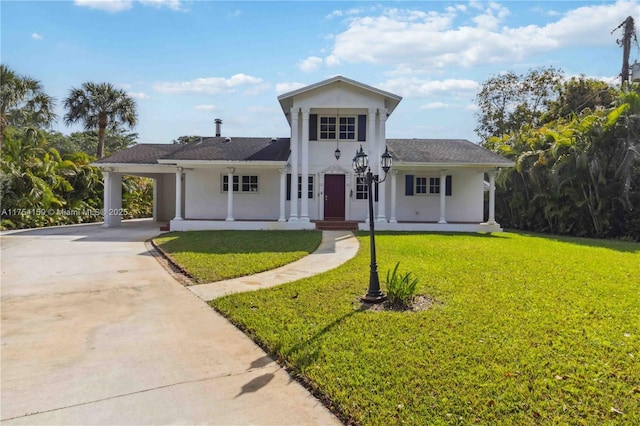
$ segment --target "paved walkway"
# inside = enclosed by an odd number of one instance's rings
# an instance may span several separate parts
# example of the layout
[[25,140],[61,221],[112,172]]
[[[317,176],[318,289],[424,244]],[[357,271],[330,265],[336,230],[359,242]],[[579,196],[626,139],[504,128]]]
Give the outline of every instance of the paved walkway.
[[322,240],[318,249],[311,254],[299,260],[276,269],[249,276],[205,284],[189,286],[188,289],[206,302],[227,294],[250,291],[279,285],[315,275],[338,267],[355,256],[359,247],[358,241],[350,231],[323,231]]
[[147,251],[144,241],[158,233],[158,226],[151,221],[124,222],[121,228],[105,229],[95,224],[25,231],[1,235],[1,280],[2,340],[0,417],[3,425],[32,424],[107,424],[111,425],[202,424],[324,424],[339,424],[338,420],[247,337],[170,276]]

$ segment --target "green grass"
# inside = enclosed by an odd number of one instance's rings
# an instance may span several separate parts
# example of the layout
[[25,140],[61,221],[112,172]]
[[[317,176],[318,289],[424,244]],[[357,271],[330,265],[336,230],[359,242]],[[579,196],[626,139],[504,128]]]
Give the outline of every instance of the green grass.
[[418,293],[431,295],[439,302],[430,310],[419,312],[376,312],[359,310],[358,297],[367,291],[369,240],[364,234],[359,237],[361,248],[356,257],[334,271],[275,288],[230,296],[213,301],[212,305],[255,339],[339,411],[344,418],[356,424],[377,425],[406,424],[504,424],[508,425],[561,424],[640,424],[640,244],[516,234],[467,235],[380,233],[377,240],[380,277],[399,260],[404,271],[413,271],[419,280]]
[[167,233],[155,238],[154,242],[194,278],[195,283],[200,284],[249,275],[276,268],[301,258],[312,252],[319,246],[322,235],[320,231],[194,231],[192,232],[175,232]]

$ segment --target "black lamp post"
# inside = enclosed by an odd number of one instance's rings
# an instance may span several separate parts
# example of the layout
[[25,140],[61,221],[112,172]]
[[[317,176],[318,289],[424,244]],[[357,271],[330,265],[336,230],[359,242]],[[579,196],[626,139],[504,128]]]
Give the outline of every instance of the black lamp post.
[[392,158],[387,148],[381,158],[381,167],[385,174],[382,180],[379,180],[379,176],[374,176],[371,171],[368,161],[368,157],[361,145],[360,149],[356,151],[356,155],[353,160],[353,169],[357,176],[364,178],[368,189],[369,214],[370,234],[370,269],[369,288],[367,294],[360,299],[367,303],[380,303],[386,300],[387,296],[380,290],[380,284],[378,274],[376,257],[374,220],[373,197],[373,192],[372,188],[374,183],[378,184],[384,182],[388,172],[391,168],[392,164]]

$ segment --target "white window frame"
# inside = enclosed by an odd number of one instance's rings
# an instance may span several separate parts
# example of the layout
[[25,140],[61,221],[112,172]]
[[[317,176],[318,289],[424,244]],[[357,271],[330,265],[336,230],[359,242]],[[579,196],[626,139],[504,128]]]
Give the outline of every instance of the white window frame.
[[[415,176],[414,181],[414,194],[419,195],[426,196],[430,196],[439,195],[442,189],[440,179],[440,177],[428,176]],[[420,179],[422,182],[418,183]]]
[[[335,116],[323,115],[318,115],[318,140],[325,141],[358,141],[358,116],[356,115]],[[345,137],[341,137],[344,133]],[[332,123],[328,121],[334,121]],[[349,121],[353,121],[350,124]]]
[[[248,193],[252,194],[259,193],[260,185],[260,179],[259,175],[241,175],[233,174],[233,193]],[[227,184],[228,180],[228,174],[221,174],[221,193],[226,193],[229,191],[225,189],[225,184]],[[253,185],[250,179],[255,177],[255,183]],[[255,190],[251,190],[252,186],[255,185]],[[245,183],[248,178],[249,182]]]
[[[314,175],[308,175],[308,199],[314,199]],[[298,199],[302,199],[302,175],[298,175],[298,189],[297,196],[298,194]]]
[[355,185],[355,192],[356,200],[368,200],[368,185],[366,182],[366,177],[364,177],[356,176]]

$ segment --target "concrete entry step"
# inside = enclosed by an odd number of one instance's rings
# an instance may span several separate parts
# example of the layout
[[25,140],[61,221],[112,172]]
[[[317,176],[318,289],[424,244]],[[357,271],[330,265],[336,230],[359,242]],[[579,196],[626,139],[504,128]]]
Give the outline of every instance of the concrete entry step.
[[315,221],[316,229],[321,230],[341,230],[358,231],[358,221],[334,221],[328,220],[326,221]]

